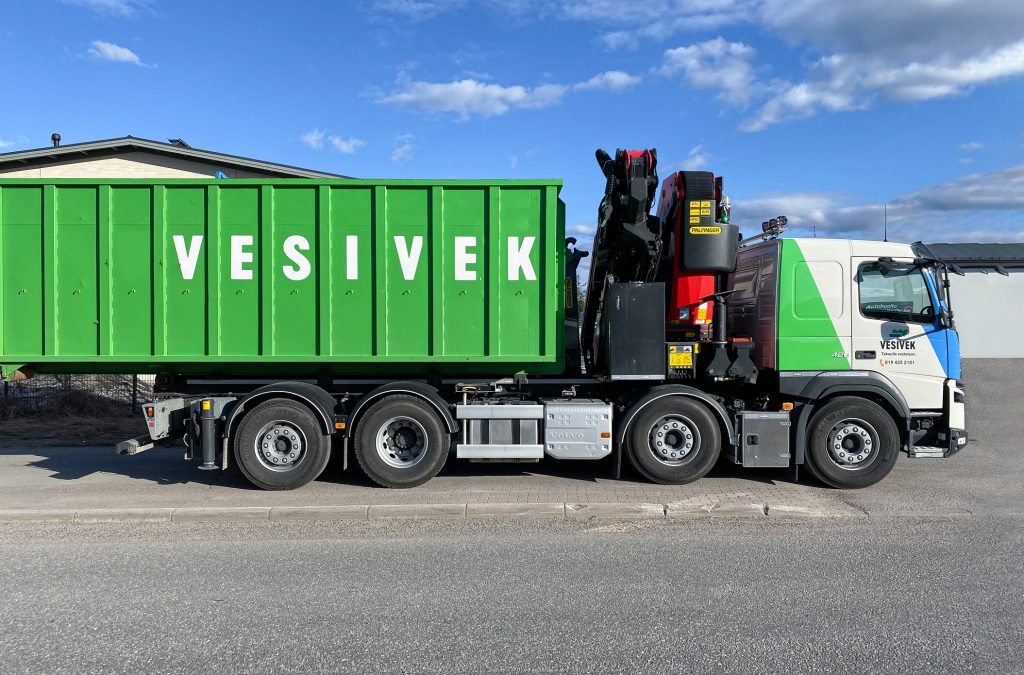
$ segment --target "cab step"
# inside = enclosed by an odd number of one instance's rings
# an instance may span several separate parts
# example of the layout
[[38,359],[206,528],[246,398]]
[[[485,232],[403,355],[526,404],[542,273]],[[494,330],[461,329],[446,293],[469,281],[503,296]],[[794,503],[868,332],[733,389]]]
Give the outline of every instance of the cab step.
[[914,458],[942,458],[945,456],[946,450],[940,447],[922,446],[916,446],[909,449],[909,457]]

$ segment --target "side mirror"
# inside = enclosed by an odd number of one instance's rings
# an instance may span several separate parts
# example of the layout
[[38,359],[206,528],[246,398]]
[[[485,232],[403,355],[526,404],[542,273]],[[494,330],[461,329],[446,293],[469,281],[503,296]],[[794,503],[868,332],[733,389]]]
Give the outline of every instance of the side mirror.
[[891,257],[883,257],[878,260],[878,265],[882,272],[883,276],[896,272],[905,273],[914,269],[914,266],[894,261]]
[[950,328],[954,327],[953,319],[953,315],[952,311],[946,308],[942,308],[940,311],[938,316],[940,325],[944,328]]

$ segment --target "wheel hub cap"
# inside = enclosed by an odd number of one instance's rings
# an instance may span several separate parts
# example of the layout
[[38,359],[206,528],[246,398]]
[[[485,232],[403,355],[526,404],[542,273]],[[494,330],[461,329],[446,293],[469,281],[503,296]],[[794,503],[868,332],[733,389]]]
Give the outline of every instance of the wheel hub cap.
[[827,436],[828,450],[833,460],[840,466],[846,468],[857,468],[869,461],[876,450],[875,436],[871,427],[862,421],[856,420],[845,420],[832,427]]
[[271,469],[286,470],[296,465],[303,457],[305,445],[304,438],[301,431],[284,422],[274,422],[264,427],[256,441],[257,449],[257,455],[263,464]]
[[376,448],[379,458],[390,466],[401,468],[408,468],[420,462],[427,453],[428,443],[425,429],[418,421],[407,417],[394,417],[381,426],[376,436]]
[[666,416],[655,422],[649,434],[649,445],[656,458],[664,462],[671,463],[678,462],[688,456],[693,451],[696,444],[696,435],[688,420],[677,416]]

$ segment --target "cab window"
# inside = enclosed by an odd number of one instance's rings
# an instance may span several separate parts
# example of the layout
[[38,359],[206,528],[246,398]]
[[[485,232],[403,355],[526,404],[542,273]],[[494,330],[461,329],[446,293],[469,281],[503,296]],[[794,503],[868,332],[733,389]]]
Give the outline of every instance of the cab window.
[[858,278],[860,293],[860,310],[863,316],[875,319],[922,323],[933,323],[935,313],[932,301],[921,268],[914,267],[904,270],[884,270],[876,263],[869,263],[860,268]]

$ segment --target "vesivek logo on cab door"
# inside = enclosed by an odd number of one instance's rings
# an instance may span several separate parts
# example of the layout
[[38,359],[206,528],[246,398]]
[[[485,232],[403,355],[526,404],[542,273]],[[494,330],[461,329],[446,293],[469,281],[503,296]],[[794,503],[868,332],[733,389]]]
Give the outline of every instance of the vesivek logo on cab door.
[[[536,273],[529,257],[537,237],[507,237],[507,280],[512,281],[537,281]],[[289,280],[300,281],[309,277],[312,269],[307,253],[311,248],[309,241],[301,235],[291,235],[283,241],[283,253],[292,262],[281,267],[283,273]],[[230,240],[230,277],[234,280],[253,280],[254,237],[250,235],[231,235]],[[477,237],[455,236],[454,241],[454,280],[459,281],[474,281],[478,279]],[[411,243],[406,236],[393,236],[394,248],[404,279],[410,281],[415,278],[423,249],[423,236],[413,236]],[[183,280],[193,280],[205,237],[194,234],[187,244],[184,235],[173,235],[172,239]],[[348,234],[345,238],[345,275],[347,280],[359,280],[359,236]]]
[[894,322],[885,322],[881,328],[882,339],[880,342],[881,349],[911,350],[915,348],[915,341],[912,339],[907,339],[910,332],[910,328],[907,324]]

